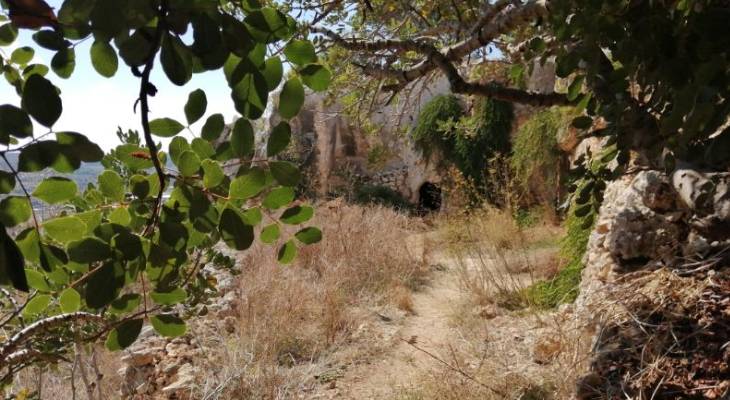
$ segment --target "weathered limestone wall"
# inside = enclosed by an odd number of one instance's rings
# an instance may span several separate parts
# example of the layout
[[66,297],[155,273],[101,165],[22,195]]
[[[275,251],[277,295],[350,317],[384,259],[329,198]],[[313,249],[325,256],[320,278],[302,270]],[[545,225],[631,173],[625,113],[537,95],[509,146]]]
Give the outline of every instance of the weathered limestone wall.
[[[679,169],[669,176],[660,171],[643,171],[631,176],[626,176],[609,184],[605,192],[605,199],[587,247],[580,291],[575,307],[578,319],[589,322],[584,334],[593,336],[594,352],[589,371],[578,384],[578,399],[598,398],[615,390],[643,390],[639,383],[633,388],[621,388],[622,372],[605,372],[617,365],[627,365],[632,356],[631,352],[615,352],[621,346],[636,346],[639,352],[643,346],[657,346],[656,339],[642,339],[642,329],[662,331],[660,325],[643,325],[644,312],[659,315],[670,313],[688,317],[697,310],[698,299],[707,291],[713,292],[713,278],[728,272],[726,251],[730,246],[730,199],[728,185],[729,174],[704,173],[689,169]],[[682,330],[678,327],[675,354],[683,344]],[[638,376],[632,379],[638,382],[642,368],[626,367]],[[705,262],[710,257],[719,261],[714,264]],[[636,340],[633,345],[625,340]]]

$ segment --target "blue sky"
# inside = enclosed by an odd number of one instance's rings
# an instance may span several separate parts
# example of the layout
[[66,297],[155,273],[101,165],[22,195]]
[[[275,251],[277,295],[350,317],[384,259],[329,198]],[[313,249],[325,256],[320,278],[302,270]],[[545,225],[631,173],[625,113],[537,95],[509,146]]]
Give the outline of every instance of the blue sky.
[[[91,65],[89,51],[92,40],[87,40],[76,47],[76,68],[70,79],[62,79],[51,71],[47,76],[61,89],[64,110],[61,117],[54,127],[54,131],[75,131],[84,134],[106,150],[114,147],[119,144],[115,134],[117,127],[141,130],[139,114],[133,114],[133,106],[139,90],[139,79],[134,77],[120,58],[120,68],[113,78],[105,78],[96,73]],[[222,70],[193,75],[192,80],[184,87],[175,86],[168,81],[158,61],[153,71],[152,82],[158,87],[159,93],[150,100],[151,118],[171,117],[185,124],[183,108],[190,92],[199,88],[206,92],[208,100],[207,115],[191,127],[198,133],[208,115],[221,112],[229,123],[236,114]],[[50,64],[53,53],[39,48],[31,38],[33,31],[23,30],[13,45],[1,49],[8,57],[14,48],[29,45],[37,50],[33,63]],[[9,85],[5,79],[0,78],[0,104],[9,104],[19,105],[20,101],[13,87]],[[58,11],[63,0],[49,0],[48,3]],[[36,124],[35,132],[36,136],[48,130]]]

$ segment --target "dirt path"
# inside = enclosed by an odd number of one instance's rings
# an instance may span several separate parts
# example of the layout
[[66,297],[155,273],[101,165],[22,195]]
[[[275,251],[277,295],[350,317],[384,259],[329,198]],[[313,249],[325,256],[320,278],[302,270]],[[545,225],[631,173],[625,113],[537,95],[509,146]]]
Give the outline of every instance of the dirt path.
[[[441,253],[428,256],[429,264],[440,266],[434,273],[431,282],[413,295],[413,315],[407,317],[395,337],[393,347],[386,353],[370,363],[356,366],[348,370],[343,377],[336,382],[336,389],[316,398],[349,399],[393,399],[418,386],[419,378],[444,366],[426,352],[448,361],[453,353],[452,346],[458,346],[461,339],[457,330],[452,324],[459,307],[463,307],[468,301],[467,295],[460,286],[455,260]],[[411,237],[411,248],[422,248],[426,237],[422,235]],[[527,285],[530,280],[527,274],[510,275],[521,285]],[[545,251],[537,251],[529,255],[532,260],[545,256]]]
[[417,384],[418,377],[436,366],[437,361],[411,344],[435,354],[446,354],[449,344],[454,342],[454,334],[449,321],[459,303],[463,300],[464,295],[459,289],[456,275],[450,270],[436,272],[432,284],[413,295],[414,315],[408,318],[398,334],[396,344],[386,357],[369,365],[358,368],[338,384],[342,390],[340,398],[361,399],[383,399],[401,390],[411,388]]

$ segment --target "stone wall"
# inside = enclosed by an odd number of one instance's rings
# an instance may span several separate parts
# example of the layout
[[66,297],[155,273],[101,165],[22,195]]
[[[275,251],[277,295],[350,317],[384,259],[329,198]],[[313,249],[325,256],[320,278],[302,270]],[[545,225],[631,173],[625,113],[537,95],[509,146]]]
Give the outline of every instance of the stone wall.
[[[727,291],[721,286],[730,276],[728,269],[730,242],[728,174],[704,173],[690,169],[679,169],[669,176],[660,171],[643,171],[610,183],[605,191],[605,199],[588,244],[579,295],[575,307],[578,319],[589,322],[585,334],[593,336],[593,351],[589,369],[578,385],[578,399],[589,399],[628,393],[633,397],[662,392],[662,385],[676,390],[677,386],[706,387],[697,392],[710,399],[728,389],[728,382],[718,386],[712,386],[723,379],[713,380],[712,363],[727,364],[730,354],[725,355],[721,349],[712,350],[716,343],[710,336],[702,346],[711,351],[695,361],[691,355],[697,352],[691,335],[697,335],[699,327],[715,338],[721,338],[723,329],[714,332],[717,320],[723,314],[707,314],[705,305],[718,302],[709,308],[730,313]],[[693,370],[704,368],[704,372],[684,372]],[[671,358],[679,354],[676,364]]]

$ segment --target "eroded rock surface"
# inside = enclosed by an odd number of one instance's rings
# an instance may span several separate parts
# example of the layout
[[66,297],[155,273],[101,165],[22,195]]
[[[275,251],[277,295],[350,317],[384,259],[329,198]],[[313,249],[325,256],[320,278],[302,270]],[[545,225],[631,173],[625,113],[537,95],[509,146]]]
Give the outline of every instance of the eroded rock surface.
[[644,171],[610,183],[606,189],[604,202],[587,248],[580,294],[576,302],[576,311],[582,318],[593,322],[594,351],[589,372],[578,382],[577,389],[579,399],[598,399],[631,396],[665,398],[686,398],[715,399],[730,395],[730,354],[721,347],[728,335],[721,327],[730,321],[730,274],[728,253],[730,242],[727,227],[730,222],[727,182],[728,174],[706,174],[690,170],[679,170],[670,177],[659,171]]

